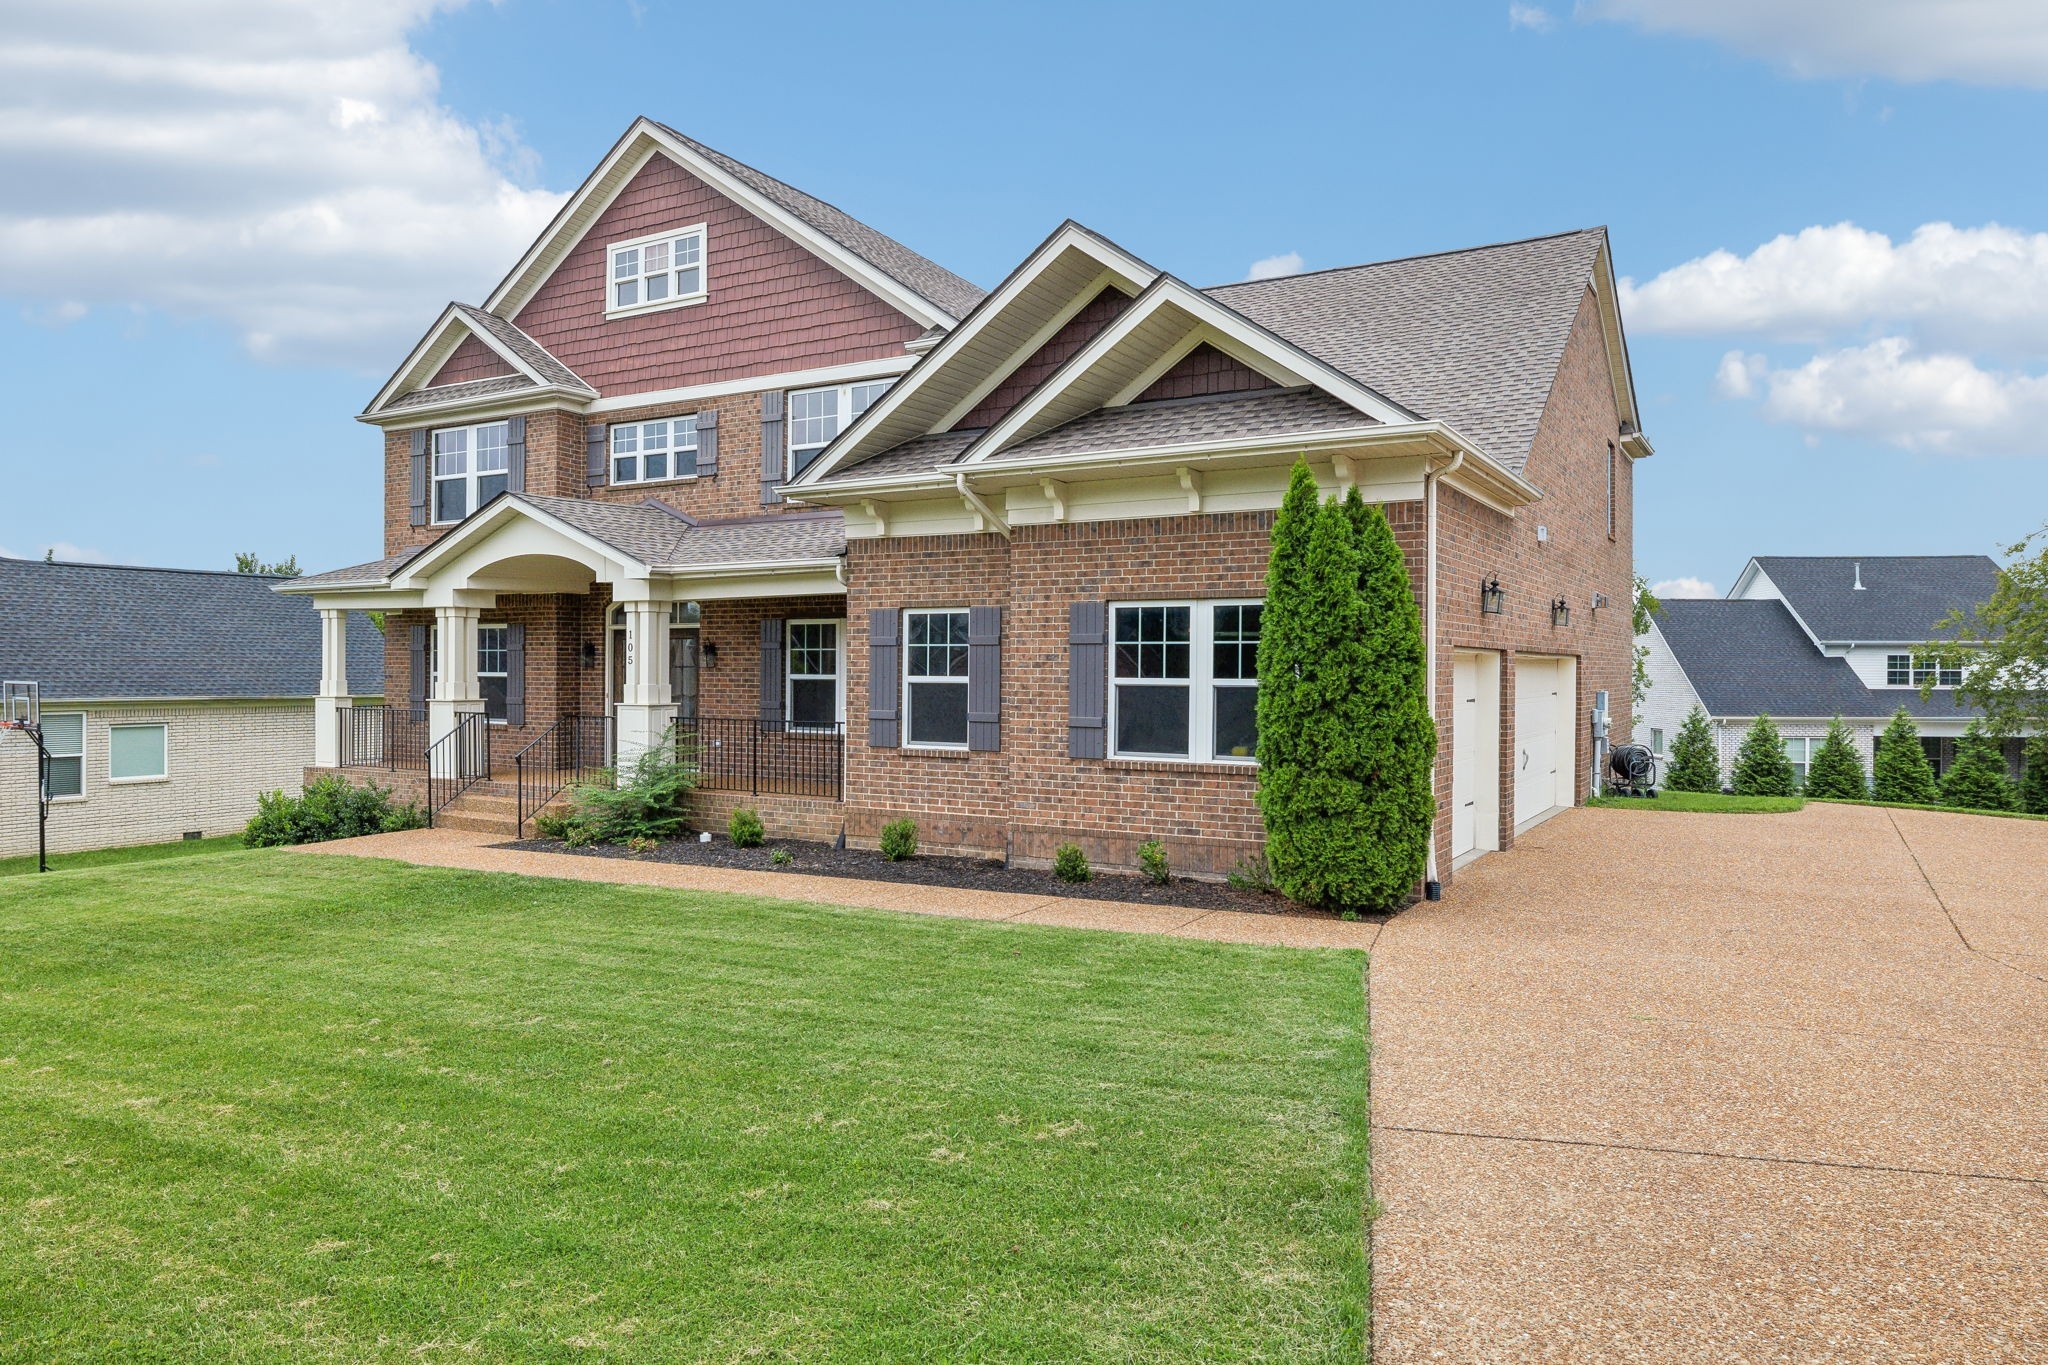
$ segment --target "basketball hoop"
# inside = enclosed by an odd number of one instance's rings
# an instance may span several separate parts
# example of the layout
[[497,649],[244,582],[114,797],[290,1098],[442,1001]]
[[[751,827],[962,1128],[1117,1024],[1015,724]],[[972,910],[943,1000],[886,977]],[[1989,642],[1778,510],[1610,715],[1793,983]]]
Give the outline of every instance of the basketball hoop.
[[34,745],[37,756],[38,838],[38,871],[48,871],[46,830],[49,811],[49,778],[50,756],[44,742],[40,726],[40,687],[35,681],[0,681],[0,730],[26,733]]
[[39,727],[40,714],[39,697],[39,683],[32,681],[0,681],[0,728],[19,729]]

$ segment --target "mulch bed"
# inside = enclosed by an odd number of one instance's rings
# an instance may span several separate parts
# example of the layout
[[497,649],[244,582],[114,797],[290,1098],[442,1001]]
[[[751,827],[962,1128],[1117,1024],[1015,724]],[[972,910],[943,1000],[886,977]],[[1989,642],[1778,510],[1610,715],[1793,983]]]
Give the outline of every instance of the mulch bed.
[[[1103,900],[1202,910],[1225,910],[1267,914],[1316,914],[1276,894],[1238,888],[1224,883],[1175,877],[1163,886],[1139,876],[1099,872],[1087,883],[1065,883],[1048,870],[1006,866],[1001,861],[922,854],[901,862],[889,860],[878,851],[780,839],[764,847],[736,848],[725,837],[715,836],[709,844],[688,840],[666,841],[645,853],[609,844],[570,847],[557,840],[533,839],[500,844],[501,848],[575,856],[661,862],[764,872],[781,872],[1053,897]],[[778,865],[770,860],[771,849],[788,849],[792,861]]]

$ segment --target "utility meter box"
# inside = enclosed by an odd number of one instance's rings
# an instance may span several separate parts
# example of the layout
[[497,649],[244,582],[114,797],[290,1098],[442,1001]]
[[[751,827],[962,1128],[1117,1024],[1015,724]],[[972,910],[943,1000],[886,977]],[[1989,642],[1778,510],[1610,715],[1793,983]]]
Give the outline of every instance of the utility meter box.
[[1609,716],[1609,694],[1605,689],[1594,692],[1592,715],[1593,737],[1603,739],[1607,737]]

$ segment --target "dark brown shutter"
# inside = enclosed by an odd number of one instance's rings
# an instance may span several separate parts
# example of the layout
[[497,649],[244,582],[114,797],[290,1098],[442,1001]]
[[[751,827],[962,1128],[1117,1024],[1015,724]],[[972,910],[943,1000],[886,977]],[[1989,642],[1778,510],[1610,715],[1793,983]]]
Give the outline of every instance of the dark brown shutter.
[[1090,601],[1070,604],[1069,663],[1069,752],[1071,758],[1100,759],[1107,757],[1107,693],[1106,604]]
[[868,684],[869,746],[874,747],[898,747],[900,743],[901,643],[901,616],[895,609],[872,609],[869,613],[868,642],[869,663]]
[[760,635],[759,714],[764,726],[771,729],[780,729],[784,720],[784,694],[786,618],[770,617],[761,620]]
[[1001,691],[1000,655],[1002,608],[993,606],[969,607],[968,651],[967,747],[971,751],[991,752],[1000,750]]
[[608,461],[607,438],[607,427],[602,424],[589,424],[586,430],[586,482],[589,487],[604,486],[607,482]]
[[429,625],[415,624],[410,627],[409,651],[410,655],[409,704],[416,709],[424,708],[427,702],[427,690],[429,678]]
[[523,493],[526,489],[526,418],[522,416],[511,416],[507,422],[507,491],[514,493]]
[[696,465],[697,476],[705,478],[715,477],[718,471],[718,413],[714,411],[704,411],[699,414],[697,420],[697,435],[698,445]]
[[782,488],[786,455],[785,395],[778,390],[761,394],[761,501],[764,506],[783,503]]
[[523,726],[525,722],[525,675],[524,625],[511,624],[506,627],[507,676],[506,697],[506,720],[510,726]]
[[421,526],[428,524],[429,475],[428,456],[429,432],[423,428],[410,433],[411,444],[410,497],[410,525]]

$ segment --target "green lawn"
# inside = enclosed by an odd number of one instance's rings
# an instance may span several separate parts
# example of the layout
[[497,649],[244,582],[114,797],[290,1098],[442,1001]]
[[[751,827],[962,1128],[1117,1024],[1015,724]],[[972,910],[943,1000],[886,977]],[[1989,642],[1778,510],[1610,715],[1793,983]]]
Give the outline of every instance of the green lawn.
[[[80,852],[53,853],[47,858],[51,871],[112,866],[236,850],[241,848],[241,835],[237,833],[189,841],[182,840]],[[0,876],[37,872],[37,860],[34,854],[0,860]]]
[[1365,1316],[1366,1064],[1360,954],[1251,949],[1147,937],[955,921],[267,852],[17,878],[0,895],[0,1360],[555,1360],[593,1351],[641,1361],[1358,1361]]
[[1692,812],[1742,813],[1780,813],[1796,811],[1803,807],[1804,799],[1800,797],[1744,796],[1659,790],[1654,798],[1639,798],[1611,795],[1589,798],[1588,805],[1621,809]]

